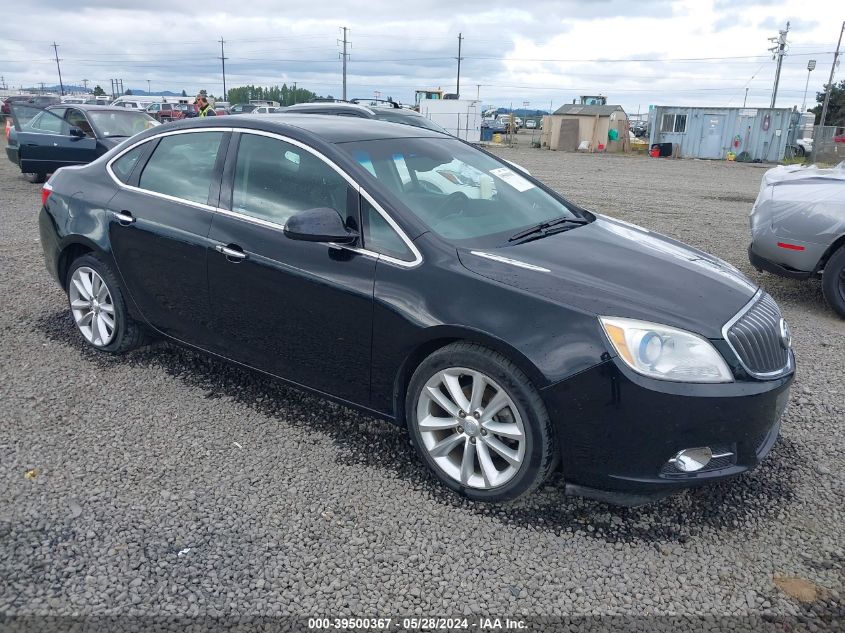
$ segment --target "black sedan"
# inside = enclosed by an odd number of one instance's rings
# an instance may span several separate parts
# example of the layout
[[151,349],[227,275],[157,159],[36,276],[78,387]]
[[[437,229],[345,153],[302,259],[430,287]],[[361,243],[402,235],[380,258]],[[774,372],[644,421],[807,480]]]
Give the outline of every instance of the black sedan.
[[[498,158],[451,137],[423,129],[339,116],[292,115],[186,121],[147,131],[85,167],[58,171],[44,186],[40,233],[48,270],[67,293],[72,318],[85,342],[103,352],[122,353],[142,344],[148,335],[165,337],[273,375],[297,386],[406,427],[422,460],[444,484],[473,500],[505,501],[532,491],[559,467],[570,492],[626,503],[640,502],[686,487],[742,473],[754,467],[774,444],[794,373],[789,331],[775,302],[728,263],[647,230],[586,211]],[[420,184],[439,171],[461,174],[451,191],[436,192]]]
[[11,109],[14,126],[10,132],[6,149],[7,156],[33,182],[43,182],[48,174],[62,167],[89,163],[131,136],[158,124],[153,118],[142,112],[128,111],[124,108],[81,104],[60,104],[43,109],[31,105],[12,103]]

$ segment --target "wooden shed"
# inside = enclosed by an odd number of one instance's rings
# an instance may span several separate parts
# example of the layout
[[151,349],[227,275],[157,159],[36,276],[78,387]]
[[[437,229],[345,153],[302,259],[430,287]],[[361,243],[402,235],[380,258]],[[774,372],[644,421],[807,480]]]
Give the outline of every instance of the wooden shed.
[[[576,151],[581,143],[587,141],[590,152],[602,151],[617,152],[630,150],[628,116],[620,105],[597,105],[565,104],[552,115],[543,117],[543,134],[541,140],[541,145],[550,149],[564,151]],[[611,129],[616,131],[617,140],[609,140],[609,133]],[[600,150],[599,145],[603,146]]]

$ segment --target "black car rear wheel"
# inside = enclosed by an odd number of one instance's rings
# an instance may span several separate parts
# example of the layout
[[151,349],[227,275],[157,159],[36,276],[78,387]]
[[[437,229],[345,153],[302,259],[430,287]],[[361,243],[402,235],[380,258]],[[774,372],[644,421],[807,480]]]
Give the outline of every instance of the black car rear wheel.
[[510,501],[530,492],[545,481],[556,463],[557,451],[554,432],[542,399],[525,374],[504,356],[477,344],[455,343],[440,349],[424,360],[414,373],[406,397],[407,419],[412,442],[420,456],[430,469],[446,486],[473,500],[493,502]]
[[40,172],[35,172],[31,173],[25,173],[24,176],[27,181],[31,183],[36,184],[44,183],[47,177],[46,173]]
[[87,254],[75,260],[68,270],[66,284],[70,310],[75,324],[86,343],[99,350],[112,353],[122,353],[137,348],[145,342],[145,331],[128,313],[120,285],[108,265],[92,254]]
[[845,319],[845,246],[842,246],[831,256],[825,265],[822,281],[823,291],[826,299],[833,309],[841,316]]

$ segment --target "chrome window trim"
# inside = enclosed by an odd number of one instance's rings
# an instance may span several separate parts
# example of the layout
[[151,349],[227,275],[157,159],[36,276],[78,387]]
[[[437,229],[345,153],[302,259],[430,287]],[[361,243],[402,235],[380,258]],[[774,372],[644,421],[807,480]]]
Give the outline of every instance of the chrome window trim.
[[224,133],[233,131],[233,128],[210,127],[208,128],[193,128],[186,130],[176,130],[164,132],[141,140],[123,149],[106,163],[106,171],[115,183],[121,188],[127,190],[136,192],[181,204],[185,204],[196,208],[200,208],[210,212],[214,212],[218,208],[207,204],[184,199],[126,184],[115,175],[112,168],[112,164],[118,160],[125,154],[137,147],[145,143],[154,141],[163,137],[181,134],[201,132],[220,132]]
[[549,269],[524,262],[514,259],[502,256],[479,251],[470,251],[472,255],[507,264],[539,272],[551,273]]
[[782,368],[772,372],[759,373],[753,371],[745,364],[737,350],[731,342],[728,333],[731,327],[745,315],[760,299],[764,292],[762,288],[758,288],[758,290],[739,312],[722,326],[721,333],[723,338],[735,356],[739,363],[747,373],[753,377],[761,379],[767,379],[776,378],[788,374],[793,368],[793,354],[791,348],[787,351],[787,364]]
[[412,261],[401,260],[372,250],[331,243],[329,246],[354,252],[405,268],[413,268],[422,263],[423,259],[420,252],[410,239],[383,207],[346,172],[319,151],[297,140],[278,133],[239,127],[204,127],[162,132],[143,139],[124,148],[107,162],[106,171],[118,187],[178,203],[185,204],[282,232],[285,226],[243,213],[179,198],[129,185],[117,178],[112,169],[112,164],[121,158],[126,153],[143,144],[167,136],[190,133],[216,131],[258,135],[277,139],[300,148],[315,156],[341,175],[354,190],[365,198],[388,223],[399,236],[415,257]]
[[358,191],[388,223],[391,227],[399,236],[413,254],[414,259],[410,261],[404,260],[380,253],[377,251],[371,251],[365,248],[360,250],[376,254],[380,259],[402,267],[412,268],[422,263],[422,256],[417,248],[393,219],[375,200],[369,193],[362,189]]

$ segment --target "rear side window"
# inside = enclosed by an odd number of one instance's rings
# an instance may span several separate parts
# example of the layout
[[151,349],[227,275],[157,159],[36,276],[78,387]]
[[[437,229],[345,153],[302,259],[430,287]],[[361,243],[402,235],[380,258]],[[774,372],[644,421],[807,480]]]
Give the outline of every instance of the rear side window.
[[140,188],[197,203],[207,204],[210,186],[214,176],[214,168],[223,132],[197,132],[166,136],[162,138],[143,171],[139,183]]
[[296,146],[278,139],[252,134],[243,134],[239,144],[232,197],[232,210],[237,212],[280,225],[284,225],[290,216],[300,211],[320,207],[333,208],[345,222],[348,216],[347,184],[344,178],[319,158]]
[[58,113],[54,113],[50,111],[43,111],[31,119],[27,125],[30,131],[51,134],[68,136],[70,133],[70,126],[61,116],[64,112]]
[[146,150],[146,144],[141,144],[128,152],[122,156],[112,164],[112,171],[122,182],[127,183],[135,166],[140,158]]

